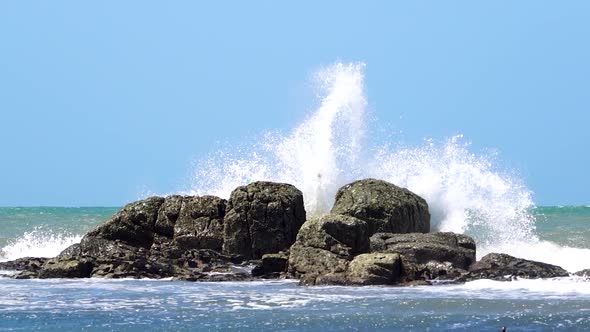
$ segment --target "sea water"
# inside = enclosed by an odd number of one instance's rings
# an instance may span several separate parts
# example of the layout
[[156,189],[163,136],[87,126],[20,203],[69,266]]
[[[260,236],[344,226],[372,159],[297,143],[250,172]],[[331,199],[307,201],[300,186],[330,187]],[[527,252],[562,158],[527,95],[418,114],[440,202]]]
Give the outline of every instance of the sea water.
[[[367,103],[364,91],[364,63],[337,63],[318,72],[314,78],[318,91],[318,108],[288,133],[263,133],[249,144],[232,146],[211,152],[209,157],[197,162],[190,186],[177,191],[186,194],[213,194],[227,198],[236,186],[259,180],[281,181],[293,184],[303,191],[308,217],[329,212],[337,189],[348,182],[367,177],[380,178],[410,189],[426,199],[432,216],[432,230],[467,234],[476,240],[478,258],[490,252],[499,252],[559,265],[571,272],[590,268],[590,206],[536,207],[532,195],[515,170],[502,168],[494,154],[474,152],[462,136],[426,140],[413,145],[401,144],[386,135],[375,135],[368,118]],[[278,281],[231,283],[195,283],[160,280],[15,280],[0,277],[0,330],[268,330],[314,331],[351,330],[446,330],[493,331],[505,326],[511,331],[564,330],[590,330],[590,283],[581,278],[570,277],[545,280],[521,280],[510,282],[480,280],[464,284],[410,287],[298,287],[295,281]],[[79,241],[83,234],[115,213],[118,207],[74,208],[0,208],[0,261],[29,256],[53,257],[68,246]]]

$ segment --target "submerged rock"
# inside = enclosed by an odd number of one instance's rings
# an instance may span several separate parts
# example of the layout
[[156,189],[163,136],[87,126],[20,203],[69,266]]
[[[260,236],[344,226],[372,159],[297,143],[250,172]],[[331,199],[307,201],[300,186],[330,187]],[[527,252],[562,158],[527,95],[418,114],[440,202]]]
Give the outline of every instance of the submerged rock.
[[228,211],[224,221],[224,234],[223,253],[240,256],[257,259],[268,253],[274,253],[288,249],[295,241],[298,232],[306,218],[302,192],[290,184],[267,182],[255,182],[245,186],[239,187],[232,192],[228,206]]
[[408,190],[382,180],[370,179],[364,179],[346,185],[339,189],[331,213],[352,216],[367,222],[370,235],[380,232],[399,233],[426,233],[430,231],[430,216],[427,203],[424,199]]
[[469,269],[469,273],[462,278],[462,281],[466,281],[478,279],[490,279],[504,281],[516,278],[524,278],[528,279],[543,278],[565,277],[569,275],[567,271],[560,267],[555,265],[518,258],[506,254],[494,253],[490,253],[474,264]]

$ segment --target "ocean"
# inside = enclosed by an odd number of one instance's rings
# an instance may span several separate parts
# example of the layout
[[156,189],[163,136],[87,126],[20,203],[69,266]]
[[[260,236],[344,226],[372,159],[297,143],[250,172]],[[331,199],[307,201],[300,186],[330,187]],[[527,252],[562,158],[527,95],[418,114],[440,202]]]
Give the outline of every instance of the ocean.
[[[204,158],[197,160],[186,188],[180,188],[173,193],[201,195],[211,194],[226,198],[236,186],[260,180],[291,183],[302,191],[308,217],[329,212],[338,188],[355,180],[369,177],[382,179],[407,188],[426,199],[431,217],[431,230],[467,234],[475,239],[478,259],[491,251],[558,265],[571,272],[590,268],[590,206],[536,207],[532,193],[518,171],[504,166],[496,150],[477,151],[460,135],[408,144],[394,131],[382,126],[369,111],[364,86],[364,63],[338,63],[321,70],[315,76],[319,99],[317,109],[286,133],[263,133],[253,139],[220,147]],[[590,331],[590,282],[574,276],[547,280],[520,280],[509,282],[480,280],[459,285],[442,284],[431,286],[401,287],[301,287],[293,280],[251,282],[197,283],[162,280],[17,280],[0,277],[0,330],[78,331],[82,330],[131,331],[189,330],[194,331],[256,330],[261,331],[442,331],[498,331],[504,326],[510,331]],[[57,207],[0,207],[0,261],[29,256],[51,257],[80,240],[82,235],[118,211],[116,207],[73,208]]]
[[[459,285],[447,285],[406,287],[300,287],[292,280],[280,281],[209,283],[180,282],[165,280],[104,280],[100,279],[64,280],[15,280],[0,277],[0,330],[43,330],[78,331],[82,330],[125,331],[188,330],[210,331],[241,330],[325,331],[416,330],[497,331],[504,325],[511,331],[569,330],[574,331],[590,330],[590,283],[574,277],[549,280],[523,280],[508,282],[481,280]],[[28,256],[53,256],[72,243],[79,241],[81,235],[113,214],[118,208],[0,208],[0,244],[2,260]],[[563,248],[590,249],[590,207],[540,207],[532,210],[539,240]],[[590,268],[590,255],[578,256],[580,267]]]

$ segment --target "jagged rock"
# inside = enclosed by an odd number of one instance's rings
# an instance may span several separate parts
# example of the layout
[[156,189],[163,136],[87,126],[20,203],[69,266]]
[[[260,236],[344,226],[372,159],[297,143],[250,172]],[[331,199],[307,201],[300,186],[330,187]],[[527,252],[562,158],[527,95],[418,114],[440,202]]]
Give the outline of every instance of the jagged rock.
[[[181,208],[173,229],[174,231],[174,243],[181,248],[186,249],[209,249],[221,251],[223,244],[223,226],[225,214],[226,201],[214,196],[197,196],[193,197],[185,197],[182,202]],[[170,221],[161,223],[168,225]],[[172,219],[167,216],[166,220]]]
[[369,253],[356,256],[349,264],[347,274],[347,278],[350,284],[367,285],[389,285],[393,284],[399,279],[401,271],[401,259],[398,253]]
[[85,235],[81,243],[82,251],[86,250],[84,239],[98,238],[113,241],[120,241],[132,246],[148,248],[152,245],[154,237],[154,228],[158,215],[159,210],[165,200],[163,197],[150,197],[150,198],[126,205],[123,209],[118,212],[108,221],[100,225],[96,228]]
[[289,263],[289,272],[297,277],[307,274],[309,279],[311,275],[324,275],[330,273],[336,273],[345,272],[349,262],[357,254],[368,252],[369,248],[369,239],[366,222],[356,218],[343,215],[330,214],[317,218],[313,218],[305,222],[298,233],[296,243],[290,248]]
[[168,238],[174,237],[174,230],[175,226],[180,214],[184,199],[184,197],[179,195],[172,195],[167,197],[166,197],[164,202],[161,206],[158,215],[154,228],[154,231],[158,234]]
[[587,269],[579,271],[575,273],[573,273],[577,276],[586,277],[590,277],[590,269]]
[[494,253],[490,253],[474,264],[469,269],[469,273],[462,278],[461,281],[466,281],[478,279],[511,280],[517,277],[529,279],[542,278],[564,277],[569,275],[567,271],[560,267],[555,265],[518,258],[506,254]]
[[367,223],[359,219],[345,215],[331,214],[310,219],[302,226],[297,236],[297,243],[303,246],[318,248],[330,251],[340,256],[346,257],[350,257],[360,253],[368,252],[370,247],[368,228]]
[[278,275],[287,271],[288,261],[289,255],[282,253],[278,253],[276,254],[267,254],[263,255],[259,265],[254,268],[252,272],[252,276],[271,276]]
[[11,261],[4,262],[0,262],[0,270],[28,271],[35,271],[41,269],[44,264],[49,260],[49,258],[27,257],[19,258],[15,260]]
[[387,252],[400,254],[402,259],[402,281],[407,282],[415,280],[446,279],[452,279],[460,277],[476,260],[475,241],[465,235],[441,232],[439,233],[415,233],[403,234],[381,233],[374,234],[370,239],[372,252]]
[[430,216],[426,201],[417,195],[408,190],[382,180],[370,179],[364,179],[346,185],[339,189],[336,195],[336,201],[330,213],[349,215],[368,222],[370,235],[379,232],[402,233],[411,233],[415,232],[426,233],[430,231]]
[[47,261],[39,272],[38,277],[43,279],[50,278],[86,278],[90,277],[93,264],[89,261],[84,259],[80,260],[74,260],[51,260]]
[[223,252],[227,254],[241,255],[247,258],[258,258],[267,253],[275,253],[289,248],[295,240],[298,231],[305,220],[305,213],[302,193],[293,185],[269,182],[256,182],[245,186],[239,187],[233,191],[230,197],[227,214],[224,220],[224,235]]

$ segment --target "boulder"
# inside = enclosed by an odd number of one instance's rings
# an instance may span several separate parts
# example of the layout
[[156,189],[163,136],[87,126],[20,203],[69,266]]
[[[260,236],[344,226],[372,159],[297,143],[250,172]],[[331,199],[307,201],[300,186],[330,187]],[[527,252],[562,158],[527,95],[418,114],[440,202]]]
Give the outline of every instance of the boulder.
[[302,226],[297,236],[297,240],[290,250],[289,261],[289,273],[297,278],[301,278],[301,283],[306,285],[323,284],[350,284],[346,274],[349,263],[355,256],[369,251],[369,237],[367,223],[359,219],[350,216],[334,214],[329,214],[323,216],[310,219]]
[[476,260],[475,241],[468,236],[446,232],[425,234],[419,233],[400,234],[386,233],[375,233],[370,239],[372,252],[379,252],[396,253],[401,256],[403,281],[407,282],[415,280],[447,279],[454,279],[460,277]]
[[254,276],[270,276],[279,275],[282,273],[287,272],[288,260],[289,256],[287,254],[280,252],[282,253],[271,254],[267,254],[263,255],[260,264],[253,269],[252,274]]
[[506,254],[494,253],[490,253],[474,264],[469,269],[469,274],[463,277],[461,281],[466,281],[478,279],[490,279],[503,281],[508,280],[512,280],[517,277],[529,279],[542,278],[565,277],[569,275],[567,271],[560,267],[555,265],[518,258]]
[[430,231],[430,216],[427,203],[424,199],[408,190],[382,180],[370,179],[364,179],[345,185],[337,191],[335,203],[330,213],[352,216],[367,222],[370,234],[381,232],[398,233],[411,233],[415,232],[426,233]]
[[42,279],[51,278],[86,278],[90,277],[93,265],[90,261],[83,259],[79,260],[74,259],[70,260],[50,260],[45,263],[43,267],[40,271],[38,277]]
[[82,252],[86,244],[84,240],[98,238],[110,241],[119,241],[135,247],[141,247],[148,248],[152,245],[154,237],[154,229],[160,208],[166,199],[160,197],[151,197],[127,205],[113,216],[110,220],[98,226],[98,227],[86,234],[81,242]]
[[272,182],[255,182],[245,186],[238,187],[231,194],[224,222],[224,237],[223,250],[224,254],[239,255],[248,258],[260,259],[262,255],[288,249],[295,241],[298,231],[306,219],[302,193],[292,185]]
[[347,278],[350,284],[365,285],[390,285],[395,283],[400,276],[401,270],[401,259],[398,253],[369,253],[356,256],[348,265]]
[[[214,196],[188,196],[183,199],[179,213],[173,227],[174,243],[179,247],[185,249],[209,249],[216,250],[221,252],[224,240],[223,233],[226,201]],[[171,224],[168,214],[164,213],[167,221],[160,224],[167,226]],[[170,209],[172,217],[175,209]]]
[[12,261],[0,262],[0,270],[23,271],[28,271],[35,272],[40,270],[43,266],[50,258],[25,257],[22,257]]

